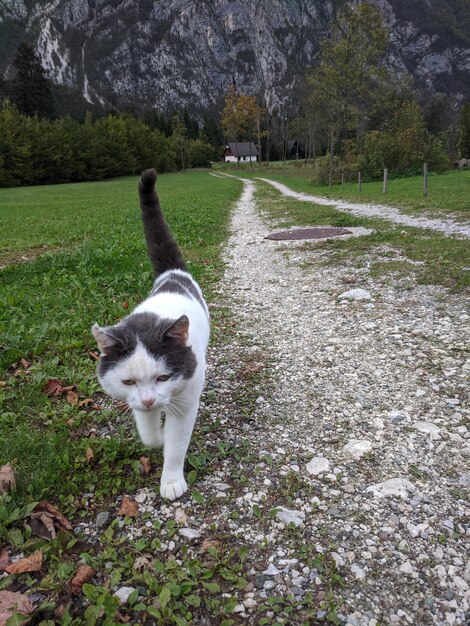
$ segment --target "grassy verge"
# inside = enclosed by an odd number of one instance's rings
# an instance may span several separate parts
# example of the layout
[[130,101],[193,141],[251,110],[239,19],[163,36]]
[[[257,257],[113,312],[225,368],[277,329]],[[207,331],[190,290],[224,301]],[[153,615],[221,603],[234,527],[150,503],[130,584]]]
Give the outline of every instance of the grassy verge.
[[459,219],[470,219],[470,171],[450,171],[443,174],[429,176],[429,193],[426,198],[423,194],[423,178],[420,176],[392,179],[388,181],[388,194],[383,194],[382,181],[363,183],[360,193],[356,183],[346,183],[343,187],[339,185],[328,186],[313,184],[312,179],[312,166],[300,167],[290,166],[280,167],[274,164],[270,167],[260,166],[251,168],[247,167],[229,169],[225,167],[224,171],[245,177],[259,176],[273,179],[286,185],[296,191],[327,197],[346,199],[362,203],[368,203],[387,204],[401,208],[403,211],[417,214],[424,213],[444,216],[449,213]]
[[341,212],[327,206],[315,205],[283,197],[270,186],[259,184],[257,193],[258,204],[282,227],[316,225],[327,225],[348,227],[361,226],[375,230],[372,234],[356,238],[327,240],[313,244],[305,243],[306,249],[312,245],[329,251],[328,263],[361,262],[361,257],[375,249],[387,249],[387,253],[391,258],[390,262],[377,262],[371,268],[371,272],[376,275],[391,275],[398,272],[402,275],[413,275],[419,284],[431,284],[442,285],[454,290],[468,287],[470,280],[470,255],[468,241],[443,236],[428,230],[413,228],[395,227],[389,222],[376,218],[368,219]]

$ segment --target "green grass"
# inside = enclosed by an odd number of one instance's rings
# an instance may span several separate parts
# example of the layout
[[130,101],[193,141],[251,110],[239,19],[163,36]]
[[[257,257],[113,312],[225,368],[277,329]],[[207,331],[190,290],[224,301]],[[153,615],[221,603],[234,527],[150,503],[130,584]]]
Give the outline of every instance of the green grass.
[[[92,323],[112,324],[121,318],[148,293],[152,283],[152,273],[146,254],[139,214],[136,189],[137,177],[106,182],[7,190],[1,190],[4,247],[9,233],[13,241],[7,251],[24,252],[30,245],[67,246],[67,252],[48,253],[31,262],[8,265],[0,274],[0,366],[4,372],[0,396],[0,465],[9,461],[14,463],[18,481],[17,500],[62,497],[77,493],[91,478],[76,471],[77,463],[81,468],[86,441],[79,436],[72,440],[66,421],[72,418],[77,432],[95,417],[105,423],[110,416],[105,410],[99,415],[43,393],[43,387],[49,378],[58,378],[67,385],[75,385],[80,398],[90,397],[98,391],[94,363],[88,352],[96,349],[90,330]],[[232,202],[239,194],[240,182],[233,180],[217,180],[203,172],[184,175],[163,175],[158,183],[161,200],[169,223],[182,247],[192,272],[208,294],[221,272],[220,245],[226,236],[228,216]],[[105,442],[96,444],[118,458],[128,454],[126,441]],[[23,358],[32,364],[25,367],[18,361]]]
[[286,185],[296,191],[327,197],[347,199],[365,203],[387,204],[401,208],[404,212],[442,214],[451,213],[460,219],[470,219],[470,171],[451,171],[438,175],[430,174],[428,181],[429,185],[429,192],[426,198],[423,193],[423,178],[419,176],[392,179],[388,181],[388,194],[383,194],[382,181],[363,183],[360,193],[356,183],[347,183],[343,186],[334,184],[331,188],[325,185],[320,185],[312,183],[312,165],[307,167],[287,165],[283,168],[273,164],[269,167],[240,168],[238,174],[236,167],[231,170],[223,170],[244,177],[260,176],[273,179]]
[[361,226],[375,230],[370,235],[348,239],[337,239],[311,244],[307,242],[305,248],[313,247],[330,250],[328,263],[352,263],[361,264],[364,255],[375,250],[389,248],[389,255],[395,253],[401,257],[398,266],[396,261],[376,263],[371,266],[371,274],[375,276],[401,274],[414,276],[418,283],[440,285],[456,290],[466,288],[470,283],[470,273],[466,268],[470,267],[470,252],[468,240],[447,237],[431,231],[416,228],[394,227],[392,223],[378,218],[365,218],[338,211],[331,207],[303,202],[284,197],[276,190],[266,184],[258,185],[256,194],[258,205],[282,228],[294,226],[325,225],[348,227]]

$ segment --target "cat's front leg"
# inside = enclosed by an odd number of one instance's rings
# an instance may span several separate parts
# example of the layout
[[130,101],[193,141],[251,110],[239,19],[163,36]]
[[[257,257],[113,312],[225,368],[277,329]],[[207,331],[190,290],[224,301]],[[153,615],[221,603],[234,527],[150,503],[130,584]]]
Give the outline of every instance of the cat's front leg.
[[183,416],[177,416],[167,413],[164,432],[164,461],[160,487],[160,493],[162,497],[170,500],[174,500],[182,496],[187,489],[187,484],[184,475],[184,463],[186,454],[190,441],[197,413],[197,404]]
[[158,407],[154,410],[148,411],[142,411],[137,409],[133,409],[133,414],[140,439],[144,445],[150,448],[162,448],[164,444],[164,439],[161,419],[162,409]]

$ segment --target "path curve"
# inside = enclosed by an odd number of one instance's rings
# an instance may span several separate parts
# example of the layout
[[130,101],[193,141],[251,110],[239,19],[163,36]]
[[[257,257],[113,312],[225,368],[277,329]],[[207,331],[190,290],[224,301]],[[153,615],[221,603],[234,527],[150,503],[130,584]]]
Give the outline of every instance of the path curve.
[[[250,422],[243,424],[243,437],[259,464],[247,471],[243,495],[233,503],[242,514],[231,530],[256,552],[265,535],[268,540],[259,560],[269,559],[276,577],[264,576],[245,604],[262,603],[266,595],[294,595],[299,605],[307,591],[317,596],[322,588],[311,560],[298,556],[295,536],[268,514],[269,508],[284,505],[294,517],[304,544],[335,562],[345,585],[335,591],[341,623],[351,626],[369,626],[377,624],[463,625],[470,610],[470,573],[466,567],[466,508],[463,492],[470,483],[468,464],[470,440],[463,424],[470,411],[465,406],[465,374],[470,368],[464,353],[469,320],[463,296],[453,296],[440,287],[416,286],[410,291],[385,278],[372,278],[367,270],[368,252],[364,256],[365,267],[325,265],[326,252],[320,249],[305,250],[294,242],[275,242],[264,239],[274,226],[256,205],[254,180],[244,179],[244,190],[234,210],[225,256],[226,272],[221,288],[222,305],[230,308],[245,347],[247,336],[255,357],[269,363],[272,388],[260,394]],[[337,298],[352,286],[369,290],[372,300],[359,303]],[[262,516],[244,517],[256,505]]]
[[256,177],[260,180],[271,185],[284,195],[302,201],[329,206],[333,206],[339,210],[353,213],[354,215],[368,217],[379,217],[388,221],[406,226],[430,229],[446,235],[459,235],[470,239],[470,226],[456,222],[452,220],[435,219],[415,216],[411,216],[400,213],[399,209],[388,205],[355,203],[353,202],[296,192],[285,185],[276,181],[262,177]]

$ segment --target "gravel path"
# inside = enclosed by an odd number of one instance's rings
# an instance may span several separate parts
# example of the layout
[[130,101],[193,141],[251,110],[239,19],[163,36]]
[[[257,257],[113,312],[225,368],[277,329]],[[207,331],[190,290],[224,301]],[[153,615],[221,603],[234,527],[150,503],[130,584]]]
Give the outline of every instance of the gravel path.
[[[233,216],[232,233],[227,249],[228,266],[219,303],[232,309],[240,334],[222,356],[219,347],[212,348],[209,380],[214,390],[227,393],[227,375],[233,372],[233,365],[224,365],[228,353],[236,354],[238,341],[270,362],[271,388],[257,399],[252,421],[242,425],[249,451],[260,458],[254,469],[246,467],[248,482],[231,505],[241,516],[230,524],[231,531],[258,550],[263,535],[269,542],[263,553],[270,566],[255,578],[255,590],[236,609],[248,620],[254,604],[269,595],[293,593],[298,601],[319,584],[318,573],[310,559],[298,555],[285,524],[290,520],[297,526],[301,544],[333,558],[346,584],[335,592],[341,623],[356,626],[383,624],[466,624],[470,620],[468,499],[470,442],[466,380],[470,366],[465,350],[468,345],[469,318],[464,297],[451,295],[441,288],[416,286],[410,292],[386,279],[371,279],[365,259],[365,269],[320,265],[325,253],[321,249],[306,251],[295,242],[276,243],[263,238],[276,227],[257,211],[253,198],[255,183],[247,180]],[[468,235],[470,231],[454,224],[399,215],[389,207],[382,207],[394,221]],[[253,514],[256,505],[282,506],[281,487],[289,479],[292,501],[270,519],[263,508],[264,531]],[[378,208],[334,202],[338,208],[369,215],[378,213]],[[290,196],[325,204],[334,201],[294,193],[278,183],[266,181]],[[364,288],[371,298],[358,301],[338,297],[352,288]],[[227,440],[240,430],[228,419]],[[307,260],[312,270],[302,270],[299,265]],[[295,477],[311,491],[296,487]]]
[[430,229],[448,235],[458,235],[470,238],[470,226],[448,220],[411,216],[400,213],[399,209],[387,205],[369,204],[362,204],[319,196],[315,196],[303,193],[296,192],[281,183],[268,179],[259,177],[259,180],[269,184],[288,197],[292,197],[298,200],[328,206],[333,206],[339,210],[349,212],[359,216],[370,217],[379,217],[392,222],[406,226]]

